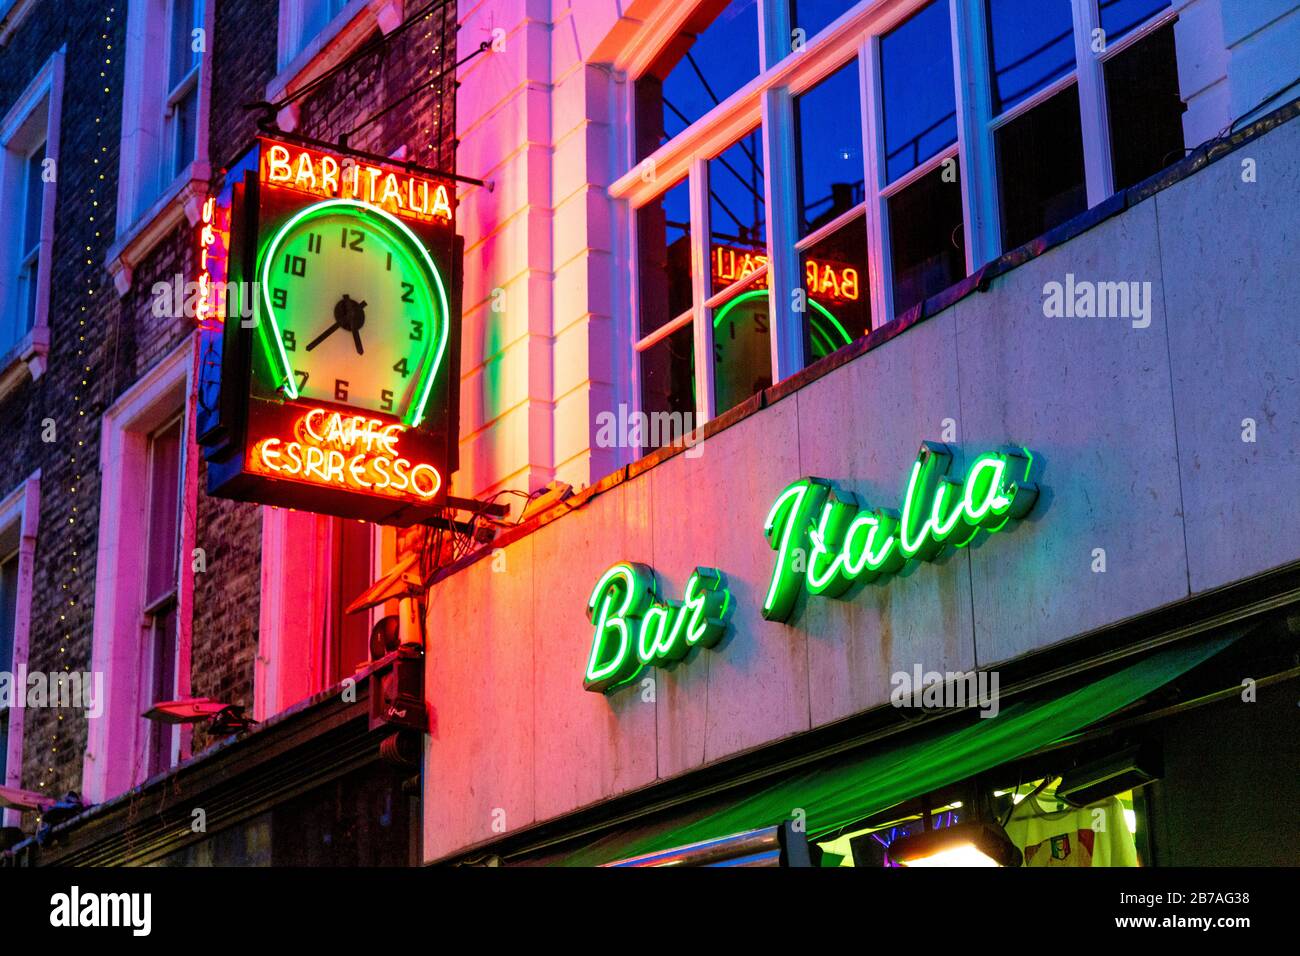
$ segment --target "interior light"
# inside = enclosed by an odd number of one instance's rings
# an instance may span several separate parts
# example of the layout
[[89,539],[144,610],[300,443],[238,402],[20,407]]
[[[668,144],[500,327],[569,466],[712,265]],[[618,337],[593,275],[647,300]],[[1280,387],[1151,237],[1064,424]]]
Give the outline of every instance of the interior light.
[[888,854],[892,861],[902,866],[913,867],[1002,867],[1019,866],[1022,862],[1021,852],[1011,841],[1002,827],[987,823],[966,823],[940,829],[926,831],[900,838],[889,845]]

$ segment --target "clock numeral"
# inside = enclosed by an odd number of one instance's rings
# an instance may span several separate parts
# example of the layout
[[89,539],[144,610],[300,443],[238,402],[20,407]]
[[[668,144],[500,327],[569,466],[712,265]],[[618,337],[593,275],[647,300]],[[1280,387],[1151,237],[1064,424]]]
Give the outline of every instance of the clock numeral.
[[386,271],[391,271],[392,267],[392,253],[388,252],[386,255]]
[[305,277],[306,267],[306,261],[304,257],[289,254],[285,256],[284,272],[297,277]]
[[310,233],[308,236],[308,251],[317,254],[321,252],[322,244],[322,237],[316,233]]
[[413,303],[415,287],[412,283],[402,282],[401,284],[403,291],[401,299],[402,303]]
[[298,379],[298,387],[300,392],[305,388],[310,375],[305,371],[295,369],[294,374]]
[[755,313],[753,316],[756,331],[766,334],[769,332],[768,317],[766,313]]
[[344,380],[336,379],[335,386],[335,400],[341,402],[347,402],[348,398],[348,391],[349,383]]
[[345,226],[341,232],[341,247],[355,251],[363,251],[362,247],[365,239],[365,233],[359,229],[351,229]]
[[424,336],[424,323],[412,320],[411,323],[413,328],[409,338],[414,341],[422,341]]
[[284,346],[287,351],[296,351],[296,335],[294,331],[290,330],[286,330],[282,337]]
[[392,367],[394,371],[398,372],[404,378],[409,377],[408,362],[407,358],[402,358]]
[[393,407],[393,391],[385,389],[381,393],[381,410],[386,411],[391,411]]
[[282,309],[287,306],[287,292],[279,288],[272,288],[272,302],[274,307]]

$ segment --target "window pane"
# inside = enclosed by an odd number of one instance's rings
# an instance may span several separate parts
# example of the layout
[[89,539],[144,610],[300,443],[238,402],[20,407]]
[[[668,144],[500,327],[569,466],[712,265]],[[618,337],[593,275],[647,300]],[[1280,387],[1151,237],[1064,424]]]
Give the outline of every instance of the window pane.
[[[693,370],[693,325],[689,323],[640,353],[642,409],[647,416],[672,415],[671,421],[681,425],[681,430],[675,434],[684,434],[693,428],[695,413]],[[668,441],[674,433],[672,428],[660,428],[642,436],[641,446],[644,453]],[[652,440],[657,434],[660,438],[657,443]]]
[[988,0],[987,6],[993,93],[993,110],[996,115],[1022,101],[1073,70],[1075,65],[1071,0]]
[[[13,664],[14,636],[16,628],[18,577],[18,556],[16,552],[0,564],[0,672],[13,673]],[[3,738],[0,736],[0,749],[3,749]],[[0,784],[4,780],[0,776]]]
[[177,421],[153,434],[150,440],[149,469],[149,515],[146,557],[146,604],[151,604],[175,590],[178,566],[180,451],[181,422]]
[[718,414],[725,411],[772,384],[769,292],[765,289],[752,289],[744,291],[713,312],[715,403]]
[[711,253],[714,269],[712,293],[716,293],[747,276],[766,261],[766,248],[763,158],[761,133],[755,130],[709,162]]
[[961,192],[959,171],[955,158],[951,167],[940,166],[888,199],[895,315],[900,314],[926,298],[943,290],[965,276],[965,264]]
[[25,208],[22,253],[24,257],[37,247],[39,243],[44,185],[42,174],[42,166],[45,156],[45,146],[41,145],[28,159],[25,172]]
[[1087,203],[1077,86],[1072,84],[1051,99],[1009,122],[996,131],[995,144],[998,158],[1003,250],[1013,249],[1086,210]]
[[636,212],[637,219],[640,283],[640,337],[644,337],[691,308],[692,302],[689,195],[688,181],[684,181]]
[[871,325],[866,246],[865,220],[858,217],[804,250],[800,257],[800,266],[809,300],[804,317],[804,343],[805,361],[810,364],[869,332]]
[[1186,108],[1180,97],[1173,25],[1169,24],[1143,38],[1107,61],[1104,66],[1115,185],[1117,190],[1132,186],[1182,158],[1184,154],[1182,115]]
[[354,675],[358,666],[363,664],[369,659],[369,616],[365,613],[344,614],[343,610],[372,584],[371,562],[372,558],[371,526],[363,521],[336,519],[334,580],[336,585],[336,606],[338,611],[335,626],[336,641],[333,653],[332,684]]
[[1100,21],[1108,46],[1117,40],[1161,11],[1169,6],[1169,0],[1100,0]]
[[22,314],[24,324],[23,335],[34,327],[37,299],[37,284],[39,261],[34,259],[20,272],[18,292],[23,310]]
[[[154,617],[152,639],[152,657],[153,703],[177,699],[176,674],[178,635],[175,605]],[[153,720],[150,724],[149,771],[151,776],[170,768],[172,764],[173,725]]]
[[887,179],[891,182],[957,141],[954,79],[950,32],[949,3],[945,0],[937,0],[880,40],[882,97]]
[[681,131],[759,74],[759,32],[757,0],[705,0],[669,44],[649,71],[638,81],[636,94],[638,159],[648,155],[663,142]]
[[794,113],[798,154],[797,181],[797,201],[799,209],[799,236],[804,236],[845,213],[863,200],[862,128],[857,64],[855,60],[809,91],[794,99]]
[[199,61],[200,54],[193,49],[194,44],[192,31],[199,26],[198,18],[201,8],[200,0],[174,0],[172,19],[172,27],[169,81],[169,90],[175,88],[179,83]]
[[811,39],[845,12],[857,5],[858,0],[791,0],[790,5],[791,29],[803,29],[805,41]]
[[174,116],[175,132],[175,152],[172,173],[173,178],[187,168],[195,154],[195,135],[198,89],[195,85],[184,98],[176,103]]

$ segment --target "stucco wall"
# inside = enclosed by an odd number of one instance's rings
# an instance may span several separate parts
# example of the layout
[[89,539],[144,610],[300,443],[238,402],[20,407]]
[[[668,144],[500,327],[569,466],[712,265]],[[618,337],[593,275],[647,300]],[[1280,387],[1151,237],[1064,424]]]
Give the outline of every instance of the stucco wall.
[[[426,757],[425,854],[430,861],[527,825],[887,702],[894,670],[987,667],[1110,623],[1300,558],[1300,514],[1289,505],[1300,493],[1300,352],[1295,320],[1295,203],[1300,123],[1292,121],[1146,201],[1026,264],[892,340],[709,439],[698,457],[678,455],[590,500],[586,505],[437,584],[429,594],[427,696],[437,722]],[[845,600],[805,599],[789,624],[764,622],[758,612],[773,560],[761,531],[766,510],[782,487],[807,473],[829,478],[877,506],[896,507],[919,441],[939,438],[946,418],[955,421],[957,459],[1011,442],[1029,446],[1042,462],[1043,499],[1021,526]],[[598,574],[620,559],[654,566],[664,593],[677,599],[694,565],[721,568],[737,602],[728,637],[716,649],[695,652],[671,672],[658,670],[653,703],[633,686],[606,697],[583,690],[582,671],[593,633],[583,608]],[[1125,319],[1045,318],[1044,284],[1076,280],[1151,282],[1152,310],[1147,328]],[[1255,182],[1242,180],[1245,159],[1255,162]],[[1255,441],[1243,441],[1245,418],[1254,421]],[[1106,571],[1094,571],[1098,548],[1105,550]]]

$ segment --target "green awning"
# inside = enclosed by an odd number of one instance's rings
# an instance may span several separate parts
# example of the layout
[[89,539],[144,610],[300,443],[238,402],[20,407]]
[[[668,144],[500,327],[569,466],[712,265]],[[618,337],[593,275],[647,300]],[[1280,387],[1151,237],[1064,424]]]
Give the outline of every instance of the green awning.
[[905,801],[974,776],[1053,744],[1133,703],[1221,651],[1237,638],[1231,634],[1167,647],[1110,674],[1062,695],[1045,688],[1003,707],[995,718],[979,719],[958,728],[887,741],[866,753],[851,754],[830,767],[823,765],[794,774],[711,813],[677,826],[648,833],[612,835],[564,859],[564,865],[595,865],[779,824],[789,818],[794,808],[804,809],[810,839],[844,828]]

